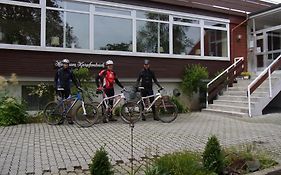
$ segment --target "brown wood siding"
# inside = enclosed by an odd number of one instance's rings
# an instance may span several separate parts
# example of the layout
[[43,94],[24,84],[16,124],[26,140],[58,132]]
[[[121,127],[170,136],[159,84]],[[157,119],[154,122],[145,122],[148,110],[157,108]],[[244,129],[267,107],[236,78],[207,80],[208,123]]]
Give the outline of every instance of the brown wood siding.
[[[227,67],[230,63],[227,61],[201,60],[187,59],[165,58],[134,57],[130,56],[121,56],[85,54],[63,53],[54,52],[32,51],[24,51],[4,49],[0,49],[0,75],[10,75],[11,73],[15,73],[19,76],[32,77],[53,77],[55,72],[54,63],[56,60],[60,60],[64,58],[68,58],[72,62],[81,61],[99,63],[104,62],[109,59],[113,60],[115,64],[114,68],[120,78],[136,78],[139,72],[143,66],[143,61],[148,58],[151,62],[151,69],[155,71],[157,77],[162,78],[181,78],[185,67],[189,64],[200,64],[207,67],[210,73],[213,74],[222,69]],[[93,73],[96,74],[99,69],[93,69]]]

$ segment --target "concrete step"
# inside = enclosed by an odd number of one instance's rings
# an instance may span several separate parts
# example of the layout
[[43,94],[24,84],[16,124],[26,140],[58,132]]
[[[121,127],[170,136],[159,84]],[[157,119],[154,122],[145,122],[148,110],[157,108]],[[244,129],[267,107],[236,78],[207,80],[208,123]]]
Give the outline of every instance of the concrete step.
[[248,108],[247,106],[245,107],[238,106],[228,105],[215,104],[211,104],[207,107],[210,109],[212,109],[224,111],[229,111],[242,113],[246,113],[248,112]]
[[[220,100],[215,100],[214,99],[213,104],[222,105],[234,106],[241,107],[248,107],[248,101],[236,101]],[[254,104],[256,103],[251,103],[252,106],[256,105]]]
[[218,113],[224,115],[239,117],[247,117],[248,115],[248,113],[244,113],[229,111],[225,111],[213,109],[206,108],[208,109],[204,109],[202,110],[203,112]]
[[[228,90],[231,91],[247,91],[248,87],[241,87],[235,86],[233,87],[229,87]],[[269,88],[267,87],[260,87],[255,91],[262,92],[269,92]]]
[[[247,95],[247,91],[235,91],[227,90],[229,91],[225,91],[224,94],[227,95],[242,96]],[[263,97],[267,95],[269,93],[267,92],[258,92],[258,91],[254,93],[253,96],[259,97]]]
[[[245,93],[245,96],[241,96],[227,95],[218,96],[219,101],[220,100],[235,101],[248,101],[248,98]],[[251,96],[251,101],[253,102],[257,102],[263,98],[261,97],[257,97],[253,96],[252,98]]]

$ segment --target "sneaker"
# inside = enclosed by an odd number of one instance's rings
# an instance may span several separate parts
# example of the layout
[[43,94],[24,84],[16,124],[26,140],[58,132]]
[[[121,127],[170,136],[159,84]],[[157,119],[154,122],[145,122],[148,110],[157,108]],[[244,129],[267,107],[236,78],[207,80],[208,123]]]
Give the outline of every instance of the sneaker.
[[108,121],[107,117],[104,117],[103,119],[103,123],[108,123]]
[[146,121],[146,120],[145,116],[142,116],[142,121]]
[[75,123],[71,120],[67,122],[69,123],[67,124],[73,125]]

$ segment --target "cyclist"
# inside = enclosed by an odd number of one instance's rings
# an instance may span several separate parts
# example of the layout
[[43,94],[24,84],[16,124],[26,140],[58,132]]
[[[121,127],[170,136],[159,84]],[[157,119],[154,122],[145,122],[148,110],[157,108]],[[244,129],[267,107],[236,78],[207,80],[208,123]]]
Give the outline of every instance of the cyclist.
[[[145,96],[153,95],[153,81],[160,89],[164,89],[163,88],[159,83],[156,78],[154,73],[150,68],[149,60],[145,60],[144,63],[144,67],[142,71],[140,72],[138,77],[137,80],[136,86],[138,87],[141,80],[141,86],[145,88],[141,91],[142,98],[143,97],[147,97]],[[154,120],[159,120],[157,116],[156,115],[155,105],[153,105],[152,108]],[[155,97],[151,97],[150,100],[150,102],[153,102],[154,98]],[[142,116],[142,120],[144,121],[146,120],[145,116]]]
[[[124,90],[124,87],[120,82],[117,77],[116,73],[113,70],[113,64],[114,64],[112,60],[108,60],[107,62],[106,60],[106,69],[101,70],[96,78],[96,84],[98,88],[97,91],[98,94],[103,88],[103,90],[107,97],[109,97],[114,96],[115,92],[114,91],[114,85],[115,83]],[[109,121],[117,121],[117,119],[115,119],[111,113],[109,116]],[[110,99],[109,101],[109,105],[112,106],[113,106],[113,99]],[[107,123],[107,119],[105,117],[102,122]]]
[[[62,61],[63,67],[57,70],[54,80],[55,84],[56,91],[57,93],[62,99],[66,99],[70,96],[71,92],[71,82],[73,82],[78,89],[80,88],[80,84],[75,77],[72,71],[69,67],[69,65],[70,61],[67,59],[63,59]],[[67,118],[69,124],[73,124],[72,118],[70,117]]]

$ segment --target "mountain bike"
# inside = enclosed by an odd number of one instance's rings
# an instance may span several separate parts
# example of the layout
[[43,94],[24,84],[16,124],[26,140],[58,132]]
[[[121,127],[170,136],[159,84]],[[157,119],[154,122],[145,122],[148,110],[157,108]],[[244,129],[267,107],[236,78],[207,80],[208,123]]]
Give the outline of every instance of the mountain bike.
[[[108,122],[110,117],[111,117],[113,111],[119,103],[123,100],[125,105],[126,103],[126,98],[124,94],[124,93],[126,90],[125,89],[121,90],[121,93],[110,97],[107,97],[103,89],[102,89],[100,93],[103,95],[103,98],[101,102],[96,106],[98,113],[101,113],[101,117],[99,114],[98,117],[98,118],[102,118],[104,123],[106,123]],[[110,100],[114,100],[112,107],[110,104],[109,104]]]
[[[81,127],[89,127],[93,125],[96,122],[97,118],[97,110],[95,106],[91,104],[87,103],[84,102],[83,95],[84,90],[80,87],[77,93],[77,94],[66,99],[63,99],[59,98],[55,101],[49,102],[46,106],[44,110],[44,116],[45,120],[48,124],[53,125],[62,124],[68,117],[68,116],[79,100],[81,103],[75,112],[74,118],[74,122]],[[64,89],[61,89],[63,88],[59,89],[59,94]]]
[[[150,95],[151,96],[142,97],[136,102],[125,103],[122,107],[121,110],[121,117],[124,122],[129,123],[133,123],[137,121],[141,118],[141,116],[146,115],[150,112],[152,111],[152,106],[155,105],[157,118],[161,121],[165,123],[169,123],[173,121],[177,118],[178,111],[177,107],[171,100],[168,96],[163,96],[161,92],[162,92],[163,89],[158,89],[156,94]],[[148,102],[150,97],[154,97],[154,100],[150,103]],[[140,91],[141,90],[145,89],[143,87],[139,87]]]

